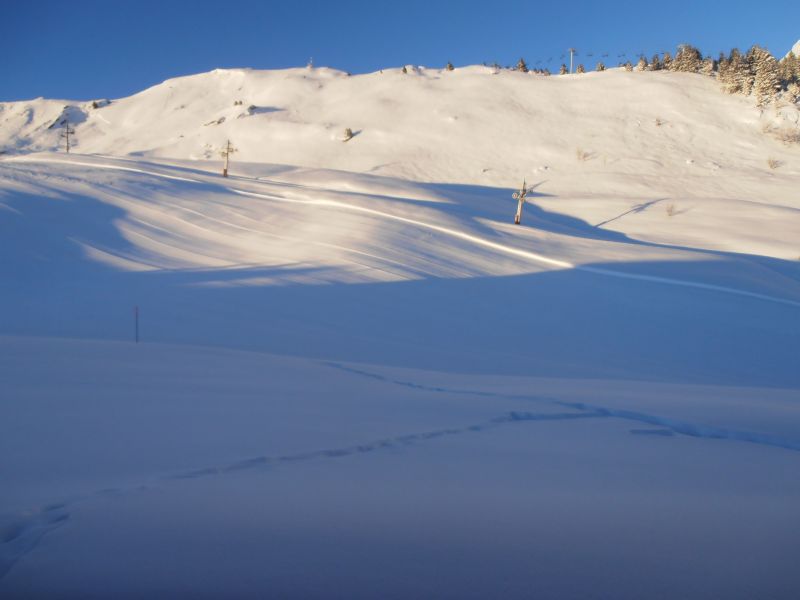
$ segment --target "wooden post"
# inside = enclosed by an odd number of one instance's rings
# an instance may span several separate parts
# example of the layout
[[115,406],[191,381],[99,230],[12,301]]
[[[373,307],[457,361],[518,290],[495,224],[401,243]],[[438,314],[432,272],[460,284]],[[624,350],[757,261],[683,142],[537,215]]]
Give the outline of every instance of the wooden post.
[[526,187],[526,182],[524,179],[523,185],[519,191],[512,194],[513,198],[518,200],[518,205],[517,210],[515,216],[515,224],[521,224],[521,220],[523,205],[525,202],[528,191]]
[[225,148],[220,152],[224,159],[223,177],[228,177],[229,158],[232,153],[237,151],[237,149],[231,146],[230,140],[227,140]]
[[66,142],[66,153],[70,153],[70,135],[75,133],[74,129],[70,129],[69,121],[65,118],[65,125],[66,125],[65,129],[62,133],[61,136],[65,138]]

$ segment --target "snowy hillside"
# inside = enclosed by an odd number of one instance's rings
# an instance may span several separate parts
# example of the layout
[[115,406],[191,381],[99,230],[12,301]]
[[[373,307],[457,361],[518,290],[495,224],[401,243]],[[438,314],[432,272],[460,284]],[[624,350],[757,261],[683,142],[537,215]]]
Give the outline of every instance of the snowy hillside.
[[[800,524],[800,390],[800,148],[775,134],[796,127],[797,106],[760,111],[749,98],[723,94],[711,77],[668,72],[610,72],[554,77],[470,67],[452,71],[408,68],[355,76],[327,69],[272,71],[226,70],[175,79],[111,103],[42,100],[0,104],[0,457],[0,597],[288,597],[794,598],[800,585],[795,563]],[[511,194],[525,179],[532,189],[517,227]],[[228,179],[221,177],[219,150],[229,138],[237,148]],[[67,121],[76,130],[72,154],[58,150]]]

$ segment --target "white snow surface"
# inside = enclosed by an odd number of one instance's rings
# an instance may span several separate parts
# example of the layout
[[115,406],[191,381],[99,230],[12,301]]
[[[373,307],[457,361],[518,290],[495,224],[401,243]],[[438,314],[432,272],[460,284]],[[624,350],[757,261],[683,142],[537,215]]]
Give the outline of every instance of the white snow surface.
[[[759,111],[750,99],[724,95],[712,79],[688,74],[610,72],[548,77],[469,66],[451,71],[417,68],[354,76],[328,69],[224,70],[171,80],[110,104],[43,100],[0,104],[0,549],[0,597],[223,597],[796,598],[800,498],[800,286],[800,149],[772,134],[797,126],[797,106]],[[525,179],[533,189],[517,227],[511,193]],[[221,178],[219,151],[228,138],[237,148],[228,179]],[[73,153],[58,151],[65,116],[76,131]],[[140,343],[134,343],[134,307],[138,307]]]

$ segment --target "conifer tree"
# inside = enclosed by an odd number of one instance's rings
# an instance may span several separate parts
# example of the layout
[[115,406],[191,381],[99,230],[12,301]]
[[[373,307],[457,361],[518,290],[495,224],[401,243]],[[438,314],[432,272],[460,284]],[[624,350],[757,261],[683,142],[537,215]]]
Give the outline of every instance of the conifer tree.
[[797,103],[800,99],[800,85],[796,82],[792,82],[787,86],[786,95],[788,100],[793,103]]
[[727,71],[729,67],[729,62],[725,54],[721,52],[717,63],[718,80],[723,84],[727,75]]
[[601,72],[599,71],[604,71],[606,68],[603,62],[601,61],[597,63],[596,67],[596,71]]
[[752,94],[755,77],[755,72],[758,52],[760,49],[756,44],[748,50],[743,59],[737,66],[734,77],[741,94],[748,95]]
[[659,54],[656,53],[652,58],[649,66],[649,70],[654,71],[661,70],[662,66]]
[[633,66],[631,62],[629,61],[625,63],[624,66],[625,71],[630,72],[634,71],[633,70]]
[[585,73],[585,68],[583,64],[582,63],[577,66],[576,73],[581,74]]
[[527,73],[529,70],[523,58],[520,58],[517,64],[516,68],[517,70],[522,72]]
[[452,63],[448,61],[446,68],[447,71],[453,71],[454,69],[454,67]]
[[792,83],[800,81],[800,59],[793,53],[789,53],[786,57],[781,60],[779,64],[780,68],[780,75],[783,86],[786,87]]
[[679,48],[674,60],[671,62],[670,69],[674,71],[695,73],[699,71],[702,59],[698,49],[688,44],[682,44]]
[[638,61],[636,66],[636,70],[642,72],[640,71],[644,71],[648,69],[648,64],[646,58],[643,56],[641,56]]
[[717,65],[715,61],[710,57],[706,57],[702,62],[700,70],[701,73],[708,76],[713,76]]
[[671,69],[672,58],[669,52],[664,52],[663,54],[662,65],[662,69],[667,70]]
[[773,101],[781,87],[778,64],[775,58],[765,49],[755,46],[752,51],[753,93],[755,94],[758,106],[764,106]]
[[725,91],[730,94],[739,93],[743,93],[742,82],[749,74],[749,67],[744,57],[737,48],[733,48],[730,52],[724,71],[721,71],[721,82]]
[[562,75],[567,74],[568,70],[566,65],[562,63],[561,68],[560,66],[559,74]]

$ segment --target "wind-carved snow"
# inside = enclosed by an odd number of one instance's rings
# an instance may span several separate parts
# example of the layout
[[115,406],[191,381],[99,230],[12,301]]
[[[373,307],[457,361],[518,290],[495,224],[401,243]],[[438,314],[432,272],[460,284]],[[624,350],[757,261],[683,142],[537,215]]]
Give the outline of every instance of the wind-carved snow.
[[[553,78],[472,66],[452,71],[418,68],[351,77],[326,68],[268,72],[224,70],[165,82],[129,98],[96,103],[40,100],[0,105],[0,452],[4,458],[0,506],[0,596],[106,595],[318,598],[325,589],[351,597],[522,597],[794,597],[800,584],[794,559],[800,501],[797,472],[800,311],[798,147],[777,140],[773,128],[796,125],[797,106],[759,112],[750,98],[723,95],[713,79],[680,73],[600,73]],[[227,179],[220,177],[219,149],[229,139],[238,148]],[[511,193],[524,182],[532,189],[517,227]],[[76,131],[71,155],[56,151],[67,123]]]

